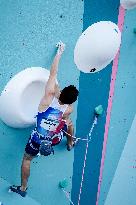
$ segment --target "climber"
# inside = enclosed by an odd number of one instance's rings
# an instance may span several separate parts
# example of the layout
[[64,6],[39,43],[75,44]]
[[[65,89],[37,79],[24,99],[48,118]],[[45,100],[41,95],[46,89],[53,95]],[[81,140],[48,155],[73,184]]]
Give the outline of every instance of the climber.
[[[30,137],[26,146],[21,168],[21,186],[10,186],[10,190],[19,194],[23,197],[25,197],[27,193],[27,184],[30,173],[30,164],[33,158],[38,155],[40,149],[46,153],[42,155],[47,156],[51,154],[53,150],[53,146],[60,142],[64,135],[63,128],[67,132],[66,136],[67,140],[67,150],[70,151],[74,147],[75,143],[74,139],[72,137],[74,133],[73,123],[70,118],[70,115],[73,111],[73,104],[77,99],[79,92],[74,85],[70,85],[61,90],[56,82],[59,62],[63,52],[64,52],[65,46],[61,41],[58,45],[58,48],[51,67],[49,78],[46,84],[45,88],[45,92],[43,98],[42,98],[38,108],[38,112],[36,121],[36,125],[30,136]],[[41,149],[42,141],[45,147]]]

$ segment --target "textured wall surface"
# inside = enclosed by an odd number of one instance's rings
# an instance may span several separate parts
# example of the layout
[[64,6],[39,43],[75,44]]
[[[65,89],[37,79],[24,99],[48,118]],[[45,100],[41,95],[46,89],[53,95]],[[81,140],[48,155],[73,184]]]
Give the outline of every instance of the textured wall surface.
[[[49,69],[55,53],[55,45],[60,39],[66,43],[66,50],[61,60],[58,78],[61,88],[72,83],[78,87],[79,81],[79,76],[80,72],[77,70],[73,60],[73,50],[78,37],[82,34],[83,24],[82,18],[83,16],[83,1],[76,0],[74,1],[63,1],[55,0],[51,1],[45,0],[32,1],[28,0],[15,1],[11,0],[5,1],[0,0],[0,70],[0,91],[2,91],[4,87],[11,77],[20,71],[28,67],[39,66]],[[58,189],[58,184],[65,176],[69,181],[68,191],[71,191],[71,181],[73,170],[74,153],[72,149],[71,153],[66,150],[65,141],[55,148],[55,155],[48,158],[43,158],[35,159],[32,164],[28,195],[37,201],[42,204],[55,205],[57,201],[60,205],[69,204],[62,191]],[[20,184],[20,167],[25,146],[29,136],[31,128],[29,129],[13,129],[8,127],[1,122],[0,123],[0,177],[1,177],[11,184]],[[76,119],[76,108],[72,117],[75,125]],[[20,203],[17,201],[13,203]]]
[[[27,205],[31,204],[38,205],[56,205],[56,203],[63,205],[70,204],[62,191],[58,187],[58,182],[64,178],[67,178],[69,182],[68,190],[75,205],[105,205],[119,205],[122,198],[122,205],[135,205],[134,195],[135,185],[134,181],[135,177],[135,154],[129,155],[130,149],[134,153],[132,143],[136,143],[132,137],[135,133],[134,127],[135,123],[131,126],[136,112],[135,101],[136,97],[135,95],[136,85],[135,64],[136,34],[132,33],[136,20],[136,10],[126,11],[119,60],[117,65],[118,70],[115,83],[110,122],[107,139],[103,173],[101,172],[102,162],[102,152],[104,149],[103,142],[105,142],[105,132],[107,109],[109,102],[110,84],[112,80],[112,75],[113,62],[107,68],[98,73],[92,74],[87,74],[81,73],[77,70],[73,60],[73,53],[76,42],[78,38],[85,29],[93,23],[102,20],[109,20],[117,24],[120,4],[118,0],[73,0],[64,1],[54,0],[51,1],[47,0],[20,0],[15,1],[11,0],[0,0],[0,93],[8,81],[17,73],[28,67],[39,66],[49,69],[55,53],[55,45],[60,39],[66,43],[66,50],[61,60],[59,68],[58,79],[61,87],[71,84],[75,84],[79,89],[80,93],[78,102],[75,105],[75,110],[72,116],[77,136],[83,138],[89,133],[93,119],[94,108],[101,103],[104,109],[103,115],[99,119],[92,136],[92,140],[89,145],[84,178],[82,190],[79,202],[79,194],[86,144],[84,141],[80,141],[73,151],[67,153],[65,140],[59,145],[55,147],[55,155],[47,158],[42,157],[36,159],[32,162],[31,173],[29,184],[28,196],[24,199],[16,195],[7,193],[7,189],[10,184],[20,184],[20,167],[25,145],[27,141],[32,128],[26,129],[15,129],[8,127],[0,121],[0,202],[2,199],[5,205]],[[126,186],[124,192],[127,199],[118,197],[118,193],[125,188],[122,186]],[[102,182],[100,187],[99,179],[102,173]],[[121,175],[124,167],[127,171]],[[133,191],[129,191],[129,184]]]
[[[136,74],[135,70],[136,64],[136,60],[135,56],[136,50],[135,42],[136,42],[136,34],[132,32],[135,27],[136,17],[136,9],[130,10],[126,12],[125,16],[124,27],[122,37],[122,42],[119,59],[118,69],[116,81],[112,108],[110,124],[107,145],[107,147],[103,177],[99,204],[103,205],[108,193],[111,184],[114,176],[114,174],[117,182],[117,178],[115,174],[118,163],[123,158],[120,158],[126,142],[129,137],[129,133],[136,111],[135,103],[136,101],[136,96],[135,92],[136,88],[136,82],[135,84]],[[116,183],[116,189],[120,194],[120,188],[122,188],[122,194],[124,191],[124,200],[121,202],[119,194],[116,196],[117,201],[112,200],[115,196],[115,192],[113,196],[110,190],[110,197],[108,197],[108,201],[111,200],[111,205],[116,204],[122,204],[126,205],[130,204],[133,205],[135,204],[134,193],[133,191],[130,194],[129,190],[131,186],[134,189],[130,189],[135,190],[132,177],[129,181],[129,186],[125,187],[127,183],[128,178],[123,177],[124,185],[119,181],[123,178],[118,177],[118,182],[120,185],[118,187]],[[135,156],[133,160],[127,156],[124,161],[125,171],[132,173],[133,165],[134,165]],[[130,148],[130,145],[128,150],[127,148],[127,152],[131,152],[135,155],[135,150]],[[119,169],[123,171],[122,162]],[[125,194],[128,189],[128,195]],[[132,139],[131,143],[135,143]],[[128,164],[133,164],[129,167]],[[132,198],[131,202],[128,200]]]
[[135,191],[136,181],[135,183],[136,175],[136,170],[135,172],[136,164],[136,151],[135,147],[136,141],[136,128],[135,130],[136,124],[136,116],[135,116],[127,138],[126,143],[117,167],[111,186],[107,197],[105,203],[105,205],[107,205],[112,204],[110,205],[118,204],[122,204],[126,205],[128,204],[135,205],[136,200],[135,199]]
[[[105,125],[107,110],[111,77],[112,67],[112,62],[107,68],[98,73],[92,74],[87,74],[81,73],[80,78],[79,91],[80,89],[80,95],[78,103],[77,128],[77,136],[85,137],[88,133],[91,127],[91,124],[93,119],[93,115],[94,109],[97,105],[102,104],[104,109],[103,114],[98,121],[98,124],[94,131],[92,136],[92,140],[89,144],[89,146],[86,164],[84,179],[81,196],[80,204],[84,204],[84,202],[89,205],[90,204],[94,205],[96,202],[98,186],[100,170],[101,161],[103,145]],[[119,0],[108,0],[110,1],[103,0],[99,1],[91,0],[84,0],[84,19],[83,26],[84,30],[90,25],[95,22],[105,20],[109,20],[117,24],[118,20],[119,8]],[[74,171],[73,176],[72,197],[76,205],[78,200],[83,166],[85,151],[86,144],[83,142],[78,145],[75,150]]]

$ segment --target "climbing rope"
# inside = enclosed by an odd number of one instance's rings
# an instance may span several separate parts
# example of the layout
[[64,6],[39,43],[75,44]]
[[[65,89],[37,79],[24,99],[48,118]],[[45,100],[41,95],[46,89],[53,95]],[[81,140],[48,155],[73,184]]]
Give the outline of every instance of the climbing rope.
[[[92,133],[95,126],[96,125],[97,125],[98,120],[98,116],[102,114],[103,110],[102,106],[100,105],[96,107],[95,110],[95,116],[90,130],[89,133],[86,138],[77,138],[73,136],[70,135],[70,134],[63,130],[62,131],[66,134],[72,137],[74,138],[72,139],[78,140],[82,140],[87,142],[86,144],[86,148],[85,152],[84,161],[83,165],[82,174],[81,180],[79,193],[78,200],[78,205],[80,205],[81,196],[83,184],[84,178],[84,176],[86,164],[87,155],[88,151],[89,143],[92,139]],[[73,205],[75,204],[72,202],[69,194],[65,189],[67,186],[68,182],[64,180],[63,180],[59,185],[62,190],[67,198],[70,202]]]
[[87,136],[87,141],[85,154],[83,168],[82,172],[82,176],[81,180],[79,193],[78,200],[78,205],[80,204],[81,195],[82,191],[83,182],[84,180],[84,176],[86,164],[87,155],[88,151],[88,147],[89,143],[92,139],[92,133],[94,128],[97,123],[97,118],[99,117],[95,116],[92,126],[88,135]]
[[74,204],[71,199],[69,194],[63,187],[62,190],[64,193],[66,197],[72,205],[74,205]]
[[[84,159],[84,163],[82,173],[82,177],[80,185],[80,188],[78,200],[78,205],[80,204],[80,202],[82,190],[83,183],[84,179],[84,175],[86,164],[87,155],[88,151],[88,147],[89,143],[92,139],[92,133],[94,128],[97,123],[97,120],[98,116],[95,116],[92,126],[88,135],[87,134],[87,138],[81,139],[83,138],[77,138],[72,136],[74,139],[79,140],[85,140],[87,141],[85,155]],[[74,204],[71,199],[69,194],[64,188],[67,186],[64,182],[64,185],[61,184],[60,186],[66,197],[72,205],[74,205]],[[61,130],[65,132],[65,134],[70,135],[66,132],[67,131]]]
[[90,135],[92,132],[95,125],[96,123],[97,125],[97,118],[96,115],[92,125],[91,129],[89,133],[89,135],[87,135],[87,138],[78,138],[74,136],[72,136],[64,130],[62,130],[64,133],[70,136],[75,140],[77,141],[78,140],[86,141],[90,142],[91,140],[91,135]]

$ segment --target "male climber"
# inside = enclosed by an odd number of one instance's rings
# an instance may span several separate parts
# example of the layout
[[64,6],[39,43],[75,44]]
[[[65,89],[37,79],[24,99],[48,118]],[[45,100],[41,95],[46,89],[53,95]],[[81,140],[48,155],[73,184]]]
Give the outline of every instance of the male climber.
[[[51,143],[51,147],[59,143],[63,137],[62,133],[66,133],[67,143],[67,150],[70,151],[73,147],[75,143],[72,137],[74,131],[73,127],[72,122],[69,117],[73,110],[73,104],[77,99],[79,93],[75,86],[70,85],[62,90],[61,91],[56,83],[58,69],[58,65],[63,52],[65,48],[65,46],[62,42],[58,44],[58,48],[51,67],[49,78],[46,85],[44,95],[40,103],[38,108],[38,112],[36,120],[36,127],[32,132],[30,136],[29,140],[26,146],[21,168],[21,186],[10,186],[10,190],[19,194],[23,197],[26,197],[27,184],[30,173],[30,164],[33,158],[38,155],[43,139]],[[48,152],[48,149],[45,151]]]

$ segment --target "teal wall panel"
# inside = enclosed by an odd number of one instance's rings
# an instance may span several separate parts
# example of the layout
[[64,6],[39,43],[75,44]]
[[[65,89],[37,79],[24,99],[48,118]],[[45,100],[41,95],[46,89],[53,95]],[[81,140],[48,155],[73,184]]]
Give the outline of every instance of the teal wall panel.
[[[117,24],[117,20],[119,9],[119,0],[102,1],[84,0],[67,1],[51,0],[53,1],[45,0],[19,0],[15,1],[11,0],[4,1],[0,0],[0,83],[0,93],[8,81],[17,73],[28,67],[35,66],[40,66],[49,69],[55,52],[55,45],[60,39],[66,43],[66,50],[61,60],[58,78],[61,87],[71,84],[75,84],[80,89],[79,104],[75,103],[75,110],[72,116],[77,136],[85,137],[90,128],[93,116],[94,107],[102,103],[104,107],[104,112],[93,134],[93,140],[89,148],[89,156],[87,160],[87,166],[81,201],[81,204],[92,205],[96,203],[96,199],[100,169],[106,114],[111,77],[112,63],[105,69],[99,73],[93,74],[82,74],[77,70],[73,60],[73,53],[76,42],[78,38],[85,29],[93,23],[102,20],[110,20]],[[126,11],[125,23],[123,32],[121,49],[112,110],[107,146],[106,156],[101,189],[99,201],[99,205],[104,205],[109,190],[123,149],[136,111],[135,104],[135,92],[136,88],[135,81],[136,77],[135,72],[135,47],[136,36],[133,32],[136,20],[136,10]],[[58,189],[58,182],[66,177],[69,181],[68,191],[71,192],[72,187],[72,200],[77,203],[80,185],[85,147],[84,143],[80,142],[75,149],[75,151],[67,152],[65,139],[59,146],[55,147],[55,155],[47,158],[38,158],[33,161],[29,183],[28,195],[42,205],[56,205],[56,201],[61,205],[70,204],[62,191]],[[8,127],[0,121],[0,177],[10,184],[20,184],[20,167],[25,145],[27,141],[32,128],[26,129],[15,129]],[[16,201],[16,205],[20,201]],[[78,114],[77,111],[77,104],[78,106]]]
[[136,48],[135,44],[136,40],[136,35],[132,32],[135,26],[136,18],[136,9],[132,10],[126,11],[124,26],[122,37],[122,43],[120,52],[118,69],[116,81],[115,86],[114,96],[112,108],[110,124],[108,137],[106,153],[102,184],[99,202],[99,205],[103,205],[106,198],[116,170],[121,154],[128,136],[129,131],[136,112],[135,100],[136,98],[136,92],[135,94],[136,86],[135,82],[136,76],[135,67],[136,63],[135,56],[136,52]]
[[129,132],[127,140],[125,144],[124,149],[122,152],[122,154],[117,167],[109,192],[105,202],[105,205],[114,205],[114,204],[118,205],[120,204],[127,205],[129,204],[134,205],[136,204],[135,195],[135,191],[136,181],[135,183],[136,175],[136,151],[135,147],[136,141],[136,116],[135,116],[131,127]]
[[[82,34],[83,23],[82,19],[83,15],[83,1],[76,0],[74,1],[63,1],[63,3],[58,0],[46,1],[40,0],[37,1],[33,0],[24,0],[16,1],[10,0],[4,1],[0,0],[0,70],[0,93],[8,81],[17,73],[28,67],[39,66],[49,69],[56,49],[55,46],[60,39],[66,43],[66,50],[61,60],[58,76],[58,80],[61,87],[71,84],[78,86],[80,72],[77,70],[73,60],[73,51],[77,38]],[[65,140],[59,146],[55,148],[55,155],[48,158],[38,158],[33,161],[29,183],[28,195],[36,200],[41,204],[56,205],[56,201],[60,204],[70,204],[62,191],[58,189],[58,184],[65,176],[69,181],[68,191],[71,191],[71,182],[73,170],[73,166],[74,154],[73,150],[70,152],[66,151]],[[8,127],[0,121],[0,176],[11,184],[20,184],[20,167],[25,146],[30,134],[32,128],[26,129],[14,129]],[[72,116],[74,122],[74,126],[76,126],[76,110],[77,102],[75,105],[75,111]]]

